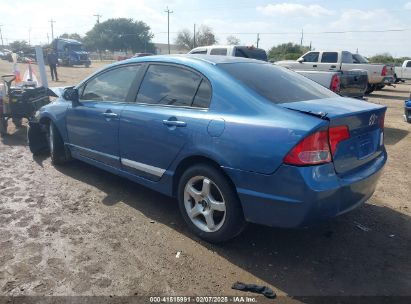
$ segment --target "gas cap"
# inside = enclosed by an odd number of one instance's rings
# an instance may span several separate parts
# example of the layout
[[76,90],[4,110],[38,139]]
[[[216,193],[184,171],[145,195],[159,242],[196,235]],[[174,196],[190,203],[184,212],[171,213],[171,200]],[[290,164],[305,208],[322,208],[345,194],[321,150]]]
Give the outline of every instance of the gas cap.
[[218,137],[222,135],[225,129],[225,120],[221,118],[216,118],[218,119],[214,119],[209,122],[207,129],[208,132],[211,137]]

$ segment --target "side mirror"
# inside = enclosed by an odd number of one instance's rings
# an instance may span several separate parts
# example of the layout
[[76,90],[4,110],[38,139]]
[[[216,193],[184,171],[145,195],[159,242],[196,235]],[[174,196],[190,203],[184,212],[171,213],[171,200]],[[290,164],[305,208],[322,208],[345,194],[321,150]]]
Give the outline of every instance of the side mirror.
[[65,100],[72,101],[72,103],[73,107],[81,105],[79,101],[79,96],[78,89],[72,87],[70,88],[66,88],[63,93],[63,97]]
[[304,62],[304,58],[299,58],[297,61],[297,62],[302,63]]

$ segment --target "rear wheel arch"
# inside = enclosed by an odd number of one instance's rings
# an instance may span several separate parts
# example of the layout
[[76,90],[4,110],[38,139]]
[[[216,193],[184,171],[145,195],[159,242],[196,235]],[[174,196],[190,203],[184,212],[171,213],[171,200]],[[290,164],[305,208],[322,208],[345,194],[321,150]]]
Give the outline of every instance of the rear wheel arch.
[[203,164],[208,165],[216,169],[222,173],[233,188],[235,192],[237,192],[234,184],[232,180],[228,175],[221,167],[218,162],[208,157],[199,155],[194,155],[183,159],[177,166],[174,174],[173,181],[172,196],[177,197],[179,181],[182,176],[187,169],[195,165]]

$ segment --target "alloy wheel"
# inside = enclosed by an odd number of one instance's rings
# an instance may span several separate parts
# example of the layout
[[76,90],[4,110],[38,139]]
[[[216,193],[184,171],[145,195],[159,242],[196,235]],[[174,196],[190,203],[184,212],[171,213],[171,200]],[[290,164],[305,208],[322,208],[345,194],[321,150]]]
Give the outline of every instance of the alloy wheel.
[[202,176],[193,176],[187,183],[184,190],[184,205],[188,216],[194,225],[201,230],[205,232],[214,232],[219,230],[224,223],[226,216],[226,204],[221,191],[215,183],[209,178]]

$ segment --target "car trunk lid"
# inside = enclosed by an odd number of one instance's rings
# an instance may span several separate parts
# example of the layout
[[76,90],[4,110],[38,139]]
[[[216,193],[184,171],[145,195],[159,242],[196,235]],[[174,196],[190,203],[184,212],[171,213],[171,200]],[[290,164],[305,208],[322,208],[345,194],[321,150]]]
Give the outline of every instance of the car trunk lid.
[[384,152],[383,137],[383,120],[385,115],[386,107],[358,100],[346,98],[330,98],[326,99],[322,99],[279,104],[282,107],[301,112],[310,115],[314,115],[329,121],[329,127],[342,126],[348,126],[350,137],[339,143],[333,155],[333,162],[337,174],[346,174],[363,166],[370,162]]

